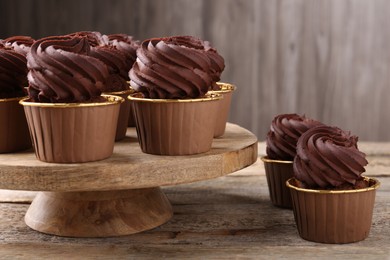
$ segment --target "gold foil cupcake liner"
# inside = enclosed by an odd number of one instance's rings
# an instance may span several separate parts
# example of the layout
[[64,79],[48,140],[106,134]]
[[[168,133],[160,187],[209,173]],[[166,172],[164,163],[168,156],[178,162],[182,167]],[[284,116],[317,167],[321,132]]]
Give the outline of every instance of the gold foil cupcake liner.
[[144,153],[160,155],[187,155],[208,152],[211,148],[214,132],[214,128],[219,106],[218,101],[223,97],[219,94],[207,94],[204,98],[192,99],[155,99],[141,98],[130,95],[128,98],[132,101],[138,137],[141,148]]
[[287,208],[291,209],[292,207],[291,195],[289,190],[286,185],[286,181],[294,176],[293,169],[293,161],[285,161],[268,159],[266,156],[261,158],[264,164],[266,176],[270,197],[272,204],[278,207]]
[[135,92],[134,91],[134,90],[129,88],[128,90],[116,92],[108,92],[103,94],[112,95],[123,97],[125,101],[120,105],[120,109],[117,126],[115,141],[119,141],[125,138],[127,129],[130,111],[130,100],[127,99],[127,96]]
[[210,91],[208,92],[211,93],[222,94],[223,98],[220,102],[219,108],[218,111],[219,111],[216,122],[215,127],[214,138],[222,136],[225,132],[226,126],[228,119],[231,103],[232,96],[234,91],[237,89],[234,85],[226,83],[221,82],[217,82],[217,84],[220,88],[220,90]]
[[28,101],[28,99],[21,100],[20,102],[24,107],[27,118],[29,128],[32,138],[36,156],[40,161],[59,163],[76,163],[101,160],[110,157],[113,152],[116,129],[120,106],[124,100],[120,97],[107,95],[103,95],[108,100],[105,102],[91,103],[41,103]]
[[368,237],[371,226],[373,211],[375,200],[376,190],[380,185],[379,181],[373,178],[364,177],[370,184],[368,188],[352,190],[319,190],[305,189],[297,187],[295,178],[289,179],[286,183],[290,190],[292,196],[294,216],[297,226],[299,234],[303,239],[315,242],[326,243],[336,243],[338,244],[355,242],[363,240]]
[[8,153],[21,151],[26,149],[31,148],[31,140],[29,132],[25,114],[22,106],[19,105],[19,101],[26,97],[18,97],[16,98],[12,98],[0,99],[0,153]]

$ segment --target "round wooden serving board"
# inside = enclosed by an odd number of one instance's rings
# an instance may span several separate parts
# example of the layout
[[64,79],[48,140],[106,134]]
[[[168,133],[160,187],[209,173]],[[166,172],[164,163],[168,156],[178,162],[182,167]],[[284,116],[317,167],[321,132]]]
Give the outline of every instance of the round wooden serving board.
[[126,139],[115,144],[114,153],[110,158],[102,161],[78,164],[59,164],[42,162],[37,160],[32,150],[13,154],[0,154],[0,188],[5,189],[40,191],[32,203],[25,217],[26,224],[37,231],[61,236],[82,237],[102,237],[132,234],[153,228],[162,224],[169,220],[173,214],[171,205],[159,186],[193,182],[219,177],[241,169],[254,163],[257,158],[257,139],[250,131],[233,124],[227,124],[226,132],[222,137],[214,139],[211,151],[199,155],[183,156],[162,156],[143,154],[136,138],[136,132],[134,128],[128,128]]

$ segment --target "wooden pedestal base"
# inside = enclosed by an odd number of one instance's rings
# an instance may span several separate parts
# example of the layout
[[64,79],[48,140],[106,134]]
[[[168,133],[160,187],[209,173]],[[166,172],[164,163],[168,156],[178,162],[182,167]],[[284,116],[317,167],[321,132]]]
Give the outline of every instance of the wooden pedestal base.
[[149,188],[145,189],[137,189],[114,191],[62,192],[39,192],[26,213],[25,220],[26,224],[33,229],[41,232],[60,236],[79,237],[105,237],[125,235],[131,234],[154,228],[166,222],[171,218],[173,213],[171,205],[163,192],[158,188]]

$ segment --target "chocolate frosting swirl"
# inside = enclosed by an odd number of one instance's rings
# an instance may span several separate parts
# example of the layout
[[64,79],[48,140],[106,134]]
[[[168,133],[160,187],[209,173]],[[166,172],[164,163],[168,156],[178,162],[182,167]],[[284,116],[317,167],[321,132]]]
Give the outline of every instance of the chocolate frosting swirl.
[[53,36],[38,40],[32,45],[30,53],[27,56],[28,65],[29,95],[32,101],[38,102],[67,103],[90,102],[100,100],[100,94],[106,79],[109,73],[106,65],[97,59],[89,56],[90,50],[90,46],[86,37],[74,36]]
[[126,56],[123,55],[121,51],[117,50],[114,46],[98,46],[96,47],[92,47],[90,52],[90,56],[100,60],[107,66],[109,71],[109,75],[106,80],[106,84],[102,85],[100,90],[103,92],[108,92],[121,91],[129,89],[129,86],[127,82],[129,80],[128,76],[128,72],[130,69],[126,63]]
[[152,98],[172,99],[185,98],[195,98],[204,96],[213,82],[213,76],[212,63],[204,48],[203,42],[196,38],[189,36],[175,36],[177,37],[160,38],[156,38],[145,40],[137,51],[137,59],[129,73],[132,87],[137,91],[142,92],[145,97]]
[[266,151],[268,158],[276,160],[287,160],[292,161],[296,154],[296,147],[299,137],[305,132],[309,129],[315,126],[321,125],[322,124],[318,121],[301,116],[297,114],[282,114],[275,117],[272,121],[270,128],[270,130],[267,135],[266,142],[267,146]]
[[23,87],[27,87],[27,62],[25,56],[15,51],[0,44],[0,98],[8,98],[21,97],[26,95]]
[[100,33],[101,32],[93,31],[79,31],[81,32],[76,32],[66,35],[67,36],[73,37],[75,36],[82,37],[86,37],[90,45],[90,46],[94,47],[99,46],[104,46],[108,45],[108,41],[109,41],[107,36]]
[[126,63],[128,67],[128,71],[130,70],[136,59],[136,52],[139,47],[139,42],[134,40],[133,37],[126,34],[110,34],[112,35],[108,35],[109,43],[109,45],[113,46],[117,49],[123,53],[121,54],[126,56]]
[[25,56],[27,55],[27,54],[30,50],[32,44],[34,43],[34,39],[28,36],[14,36],[4,39],[4,42],[5,46],[13,48],[14,50],[15,51]]
[[357,180],[361,179],[361,174],[365,171],[364,166],[368,163],[363,152],[360,152],[357,147],[358,137],[351,134],[336,127],[324,126],[319,126],[311,129],[304,133],[298,141],[297,148],[297,155],[294,160],[293,168],[295,177],[306,185],[311,188],[324,188],[335,187],[346,184],[354,185]]
[[218,90],[221,88],[215,83],[219,81],[220,81],[220,77],[225,67],[225,65],[223,57],[218,53],[216,49],[212,48],[209,42],[205,40],[204,45],[204,47],[207,54],[211,62],[212,66],[212,73],[213,83],[211,87],[211,90]]

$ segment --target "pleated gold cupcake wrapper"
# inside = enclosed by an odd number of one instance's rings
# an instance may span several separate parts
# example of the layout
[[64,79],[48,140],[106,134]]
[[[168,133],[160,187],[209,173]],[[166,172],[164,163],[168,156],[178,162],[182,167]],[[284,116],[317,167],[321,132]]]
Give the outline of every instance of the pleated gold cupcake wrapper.
[[130,112],[130,100],[126,99],[128,95],[134,93],[134,89],[128,89],[128,90],[117,92],[112,92],[104,93],[108,95],[113,95],[122,97],[125,101],[120,105],[120,111],[119,113],[117,127],[116,132],[115,141],[119,141],[125,138],[128,125],[129,116]]
[[363,240],[369,235],[372,219],[376,190],[380,185],[378,180],[366,177],[370,184],[369,188],[354,190],[336,191],[303,189],[297,188],[295,182],[294,178],[288,179],[287,184],[290,189],[292,198],[294,215],[298,230],[301,237],[306,240],[323,243],[336,243],[338,244],[355,242]]
[[107,98],[107,102],[93,103],[56,104],[31,102],[24,100],[20,102],[24,107],[37,158],[42,161],[48,162],[65,163],[76,163],[101,160],[110,157],[113,152],[114,142],[119,111],[121,102],[123,102],[123,98],[113,96],[103,95]]
[[261,157],[264,164],[270,197],[273,205],[284,208],[292,209],[292,204],[290,192],[286,185],[286,181],[292,177],[293,177],[293,161],[281,161],[268,159],[267,157]]
[[213,138],[215,122],[218,111],[219,101],[222,97],[220,94],[211,94],[205,98],[178,100],[137,98],[130,95],[129,98],[132,102],[139,141],[143,153],[162,155],[186,155],[202,153],[210,150]]
[[209,91],[209,93],[223,94],[223,98],[220,102],[220,104],[218,110],[218,114],[216,122],[215,127],[214,137],[219,137],[223,135],[225,133],[226,125],[228,119],[230,108],[231,103],[232,95],[236,88],[235,86],[227,83],[218,82],[217,85],[220,86],[221,90],[213,91]]
[[0,153],[8,153],[20,151],[25,150],[31,147],[31,140],[25,115],[23,108],[19,103],[22,98],[10,98],[6,99],[0,99]]

